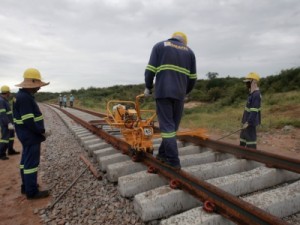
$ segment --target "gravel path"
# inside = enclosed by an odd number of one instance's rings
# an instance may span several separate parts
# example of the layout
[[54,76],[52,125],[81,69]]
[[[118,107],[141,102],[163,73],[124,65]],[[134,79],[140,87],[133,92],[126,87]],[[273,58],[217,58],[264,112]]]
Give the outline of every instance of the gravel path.
[[[40,216],[43,223],[48,225],[57,224],[72,225],[77,224],[144,224],[133,211],[133,206],[130,200],[121,197],[118,192],[115,184],[109,183],[103,174],[103,180],[99,181],[87,170],[83,175],[58,203],[54,206],[52,210],[42,209],[37,212]],[[43,181],[51,190],[51,194],[54,201],[76,178],[87,166],[79,159],[81,153],[87,158],[87,154],[65,125],[57,114],[53,111],[44,106],[41,106],[44,116],[46,128],[51,130],[52,134],[43,145],[43,153],[41,159],[40,169]],[[150,224],[155,224],[158,222],[153,222]],[[96,163],[93,167],[97,168]]]

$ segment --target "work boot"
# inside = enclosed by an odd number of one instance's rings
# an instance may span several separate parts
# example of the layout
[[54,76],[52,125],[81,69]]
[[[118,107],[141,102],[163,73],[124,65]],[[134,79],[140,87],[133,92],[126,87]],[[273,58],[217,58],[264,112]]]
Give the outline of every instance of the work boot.
[[171,169],[174,169],[176,171],[180,171],[181,170],[181,166],[179,165],[171,165],[167,164],[171,167],[173,168]]
[[1,156],[0,159],[3,160],[8,160],[10,158],[5,155],[3,156]]
[[158,154],[157,156],[156,154],[156,159],[162,162],[165,162],[166,160],[164,157]]
[[14,149],[10,149],[12,150],[8,150],[8,155],[16,155],[21,153],[19,152]]
[[27,196],[27,199],[36,199],[45,198],[49,196],[49,190],[46,190],[42,191],[38,191],[35,195],[31,196]]
[[[25,185],[22,184],[21,187],[21,194],[26,194],[25,189]],[[39,184],[37,184],[37,188],[39,188]]]
[[21,194],[26,194],[25,189],[25,185],[21,185]]
[[162,162],[164,163],[176,171],[180,171],[181,169],[181,165],[180,164],[178,165],[174,165],[169,162],[170,161],[164,161],[166,162]]

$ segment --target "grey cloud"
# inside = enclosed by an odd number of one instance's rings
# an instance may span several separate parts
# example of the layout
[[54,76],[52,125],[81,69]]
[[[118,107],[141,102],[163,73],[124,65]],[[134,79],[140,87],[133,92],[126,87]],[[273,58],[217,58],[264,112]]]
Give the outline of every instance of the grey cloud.
[[163,1],[155,0],[88,0],[84,1],[74,0],[46,0],[42,2],[37,0],[18,1],[14,0],[1,0],[0,17],[1,34],[0,39],[0,75],[2,81],[4,74],[9,74],[11,78],[5,78],[5,82],[13,84],[19,82],[23,72],[27,67],[37,67],[51,84],[45,89],[59,91],[94,86],[102,87],[120,84],[129,84],[144,83],[143,75],[152,47],[156,42],[169,38],[174,31],[183,31],[188,35],[189,45],[196,54],[199,78],[205,78],[205,74],[210,71],[218,72],[222,76],[242,76],[251,70],[257,71],[264,76],[276,73],[282,69],[299,66],[299,54],[296,46],[299,46],[300,4],[299,0],[263,0],[259,1],[219,0],[208,1],[202,0],[167,0]]

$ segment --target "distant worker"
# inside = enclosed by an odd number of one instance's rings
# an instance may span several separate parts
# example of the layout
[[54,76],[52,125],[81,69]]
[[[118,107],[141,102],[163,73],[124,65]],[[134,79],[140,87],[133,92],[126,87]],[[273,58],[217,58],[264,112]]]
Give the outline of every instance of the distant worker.
[[180,160],[178,156],[178,150],[176,138],[176,131],[178,130],[183,111],[185,97],[193,88],[197,79],[196,68],[196,59],[194,53],[187,45],[187,36],[181,32],[175,32],[170,39],[158,43],[153,47],[148,65],[147,65],[145,73],[145,85],[146,87],[144,92],[145,96],[150,96],[154,78],[155,76],[155,87],[156,109],[162,138],[162,142],[159,148],[157,159],[177,169],[181,168]]
[[74,96],[71,94],[69,98],[70,106],[71,107],[73,107],[74,100]]
[[5,85],[1,87],[0,104],[0,126],[1,130],[0,143],[0,158],[1,160],[5,160],[9,159],[6,154],[7,149],[8,151],[8,155],[12,155],[19,154],[19,152],[15,151],[13,147],[15,134],[14,135],[14,130],[12,113],[11,108],[8,101],[10,94],[10,88]]
[[257,143],[256,127],[260,124],[261,124],[261,95],[260,91],[258,87],[258,82],[260,79],[259,75],[256,73],[252,72],[247,75],[245,80],[244,81],[246,84],[249,93],[246,105],[244,111],[242,119],[242,130],[240,134],[240,146],[242,146],[256,149]]
[[63,102],[63,98],[61,94],[59,94],[59,100],[58,98],[59,101],[59,105],[61,109]]
[[63,97],[63,106],[66,107],[67,107],[67,96],[65,94]]
[[45,141],[46,137],[43,116],[34,98],[34,95],[41,87],[49,84],[42,81],[40,73],[37,69],[31,68],[24,71],[24,79],[22,83],[15,85],[21,87],[16,95],[16,98],[13,104],[13,113],[16,133],[19,139],[22,144],[23,150],[20,165],[20,170],[22,182],[21,193],[25,193],[28,199],[37,199],[49,196],[49,190],[39,191],[37,183],[37,178],[38,168],[40,161],[41,142]]

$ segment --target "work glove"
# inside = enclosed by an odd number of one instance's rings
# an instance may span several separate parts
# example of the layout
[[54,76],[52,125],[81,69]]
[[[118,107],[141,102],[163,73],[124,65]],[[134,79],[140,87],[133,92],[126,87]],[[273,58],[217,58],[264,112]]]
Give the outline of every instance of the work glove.
[[146,88],[145,87],[144,94],[145,97],[150,97],[152,93],[150,89]]
[[188,96],[185,96],[184,101],[184,103],[187,103],[189,100]]
[[247,121],[246,124],[245,122],[242,126],[242,129],[246,129],[249,125]]
[[42,134],[45,138],[49,137],[52,133],[51,130],[47,130],[46,132]]
[[8,123],[8,129],[10,130],[14,130],[14,125],[12,123]]

